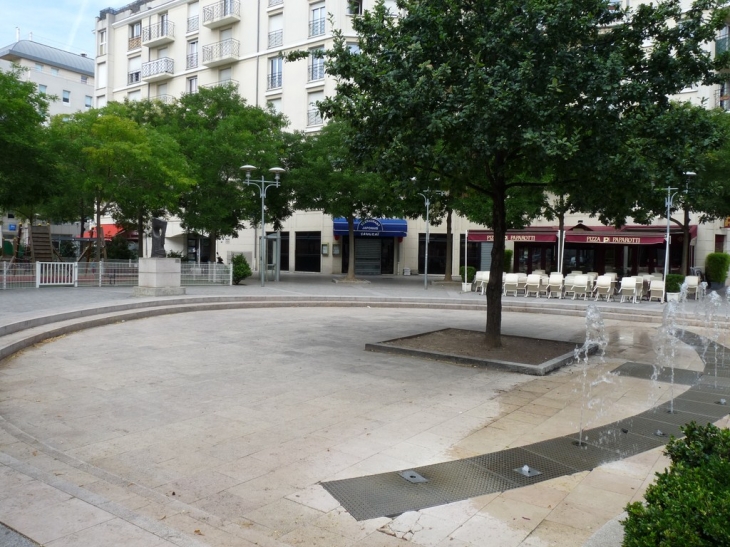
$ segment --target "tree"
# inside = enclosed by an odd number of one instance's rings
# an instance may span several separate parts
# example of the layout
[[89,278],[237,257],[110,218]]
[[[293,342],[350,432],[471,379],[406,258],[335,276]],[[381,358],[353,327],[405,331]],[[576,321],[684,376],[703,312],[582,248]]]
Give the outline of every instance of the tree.
[[392,190],[382,177],[363,168],[355,167],[345,142],[349,132],[348,124],[333,122],[323,127],[319,134],[309,136],[300,142],[300,150],[288,176],[288,182],[294,190],[294,204],[297,209],[318,209],[334,217],[344,217],[348,220],[349,248],[347,280],[355,280],[355,249],[354,222],[356,217],[382,216],[396,204],[388,196],[393,194]]
[[[186,229],[207,233],[210,238],[210,259],[214,260],[216,252],[216,239],[222,236],[236,237],[246,221],[256,226],[260,221],[260,206],[259,193],[250,187],[241,184],[242,174],[240,168],[243,164],[256,165],[264,174],[269,167],[280,166],[287,154],[283,132],[287,122],[281,115],[247,104],[233,86],[218,86],[210,89],[202,88],[198,93],[185,95],[171,107],[164,122],[165,130],[177,140],[191,167],[195,184],[181,196],[181,222]],[[287,186],[285,182],[277,191],[267,193],[266,202],[268,211],[277,230],[281,221],[291,214]]]
[[[491,200],[491,213],[482,220],[494,229],[491,273],[487,293],[487,345],[500,346],[501,288],[508,197],[519,187],[541,194],[559,179],[562,193],[580,195],[600,193],[605,187],[600,164],[585,151],[619,143],[623,129],[618,120],[650,120],[669,109],[668,96],[697,81],[718,82],[715,70],[728,64],[725,54],[714,59],[702,46],[712,40],[727,16],[717,0],[700,0],[684,12],[678,0],[639,5],[634,12],[617,9],[606,0],[508,0],[480,2],[461,0],[400,0],[401,18],[391,17],[383,3],[352,22],[359,39],[359,53],[351,52],[345,34],[336,31],[333,48],[326,55],[326,71],[337,79],[337,94],[325,100],[321,106],[324,116],[348,120],[354,128],[353,151],[358,159],[376,158],[378,171],[403,181],[415,167],[464,181],[469,188]],[[552,177],[563,162],[574,171],[580,164],[580,178]]]
[[22,81],[23,71],[15,65],[9,72],[0,71],[0,150],[0,209],[9,209],[18,211],[24,216],[31,219],[40,206],[54,195],[57,179],[54,167],[54,159],[50,149],[46,145],[46,138],[44,124],[47,114],[49,97],[37,91],[36,85],[29,81]]

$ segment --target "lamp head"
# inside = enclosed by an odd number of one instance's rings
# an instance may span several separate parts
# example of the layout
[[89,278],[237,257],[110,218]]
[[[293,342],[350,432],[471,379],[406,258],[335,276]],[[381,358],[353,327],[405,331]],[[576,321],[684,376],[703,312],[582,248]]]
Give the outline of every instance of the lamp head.
[[239,168],[244,171],[245,171],[247,179],[248,178],[250,178],[251,171],[258,169],[254,166],[250,165],[244,165]]
[[285,169],[284,169],[280,167],[274,167],[269,169],[269,171],[275,175],[275,179],[278,183],[281,174],[285,172]]

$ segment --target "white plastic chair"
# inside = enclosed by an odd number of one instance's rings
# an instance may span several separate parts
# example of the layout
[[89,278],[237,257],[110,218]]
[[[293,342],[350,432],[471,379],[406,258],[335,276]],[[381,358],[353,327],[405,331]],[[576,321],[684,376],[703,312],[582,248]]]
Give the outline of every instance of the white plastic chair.
[[565,276],[563,283],[563,293],[565,298],[573,295],[573,286],[576,276],[577,275],[572,273]]
[[582,296],[585,301],[588,295],[592,293],[592,285],[590,276],[586,275],[577,275],[574,279],[571,291],[573,295],[573,299]]
[[518,291],[520,290],[519,285],[519,279],[518,274],[511,273],[505,275],[505,278],[503,286],[503,295],[508,297],[509,293],[514,293],[514,296],[517,296]]
[[610,276],[604,275],[598,277],[596,281],[595,294],[595,300],[597,301],[604,297],[607,302],[610,301],[613,295],[613,291],[614,289],[612,280]]
[[561,300],[563,297],[563,287],[564,279],[561,273],[553,272],[555,273],[551,273],[548,279],[547,290],[547,297],[550,298],[554,295]]
[[656,298],[660,302],[664,302],[665,290],[665,282],[654,278],[651,283],[649,295],[649,302]]
[[631,302],[636,303],[637,289],[637,285],[636,280],[632,277],[624,277],[621,281],[619,292],[620,297],[620,302],[623,303],[625,298]]
[[699,276],[685,276],[686,290],[686,294],[688,299],[691,295],[696,301],[698,298],[699,280]]
[[541,278],[540,274],[528,274],[524,290],[525,292],[524,296],[526,297],[533,293],[539,298],[540,294],[541,284]]

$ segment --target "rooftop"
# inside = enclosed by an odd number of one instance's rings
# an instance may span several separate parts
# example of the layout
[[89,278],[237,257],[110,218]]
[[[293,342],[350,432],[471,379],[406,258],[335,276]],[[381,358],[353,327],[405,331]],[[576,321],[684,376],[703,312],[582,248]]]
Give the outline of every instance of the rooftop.
[[94,76],[94,59],[85,56],[79,55],[29,40],[21,40],[7,46],[0,48],[0,59],[4,59],[12,62],[21,59],[26,59],[37,62],[46,63],[55,67],[61,68],[92,77]]

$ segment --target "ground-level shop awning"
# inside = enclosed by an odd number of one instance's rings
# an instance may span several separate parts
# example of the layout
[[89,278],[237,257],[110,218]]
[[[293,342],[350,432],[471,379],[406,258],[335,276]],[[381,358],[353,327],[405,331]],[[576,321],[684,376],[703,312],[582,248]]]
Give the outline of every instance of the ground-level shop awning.
[[[565,243],[632,245],[648,245],[665,243],[665,229],[658,225],[646,226],[633,225],[617,229],[605,226],[590,226],[579,224],[577,226],[565,228]],[[558,228],[554,226],[529,227],[523,230],[507,230],[506,241],[520,242],[551,243],[557,242]],[[468,242],[494,242],[494,233],[490,230],[468,230]],[[682,234],[681,226],[672,225],[670,235],[676,237]],[[690,238],[696,238],[697,230],[697,225],[690,225]]]
[[[354,226],[356,237],[405,237],[407,234],[407,224],[406,220],[400,219],[379,219],[370,218],[366,219],[355,219]],[[348,224],[345,218],[334,218],[334,236],[349,236]]]
[[[123,233],[127,239],[137,239],[137,231],[129,232],[125,232],[124,228],[118,226],[114,224],[102,224],[102,228],[104,239],[108,241],[121,233]],[[84,232],[83,239],[95,239],[97,235],[96,227],[93,227],[89,230]]]
[[[548,243],[557,241],[557,230],[551,227],[550,229],[518,230],[511,230],[507,232],[506,241],[525,242],[546,242]],[[468,241],[473,242],[494,242],[494,235],[493,231],[487,230],[468,230]]]

